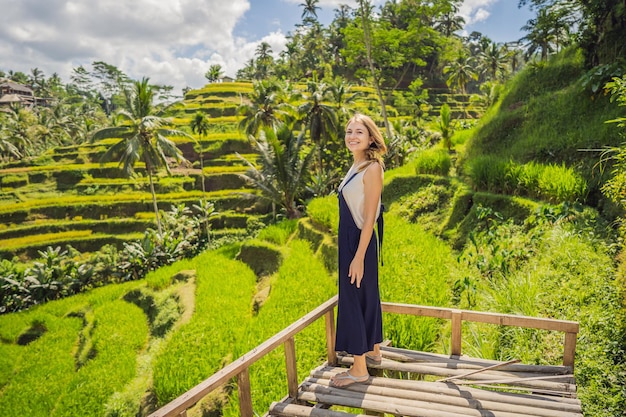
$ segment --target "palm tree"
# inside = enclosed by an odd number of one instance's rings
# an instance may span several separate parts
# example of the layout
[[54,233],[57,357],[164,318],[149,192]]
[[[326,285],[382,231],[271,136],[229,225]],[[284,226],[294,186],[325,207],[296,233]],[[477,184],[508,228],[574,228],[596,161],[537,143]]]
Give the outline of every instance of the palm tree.
[[172,123],[170,119],[160,117],[156,114],[152,103],[154,95],[153,88],[148,84],[149,79],[145,77],[140,81],[135,81],[132,85],[132,91],[126,91],[127,109],[120,109],[116,116],[116,125],[98,130],[94,134],[91,140],[96,141],[108,138],[121,138],[102,157],[103,162],[117,157],[126,175],[131,175],[138,161],[145,163],[145,169],[148,174],[154,209],[156,217],[159,235],[162,235],[162,229],[153,182],[153,176],[161,168],[165,168],[167,172],[171,174],[167,161],[167,157],[174,157],[178,161],[183,160],[182,153],[167,136],[183,136],[191,138],[187,133],[166,127]]
[[205,78],[211,83],[218,81],[221,77],[222,77],[223,73],[221,65],[217,64],[215,64],[210,66],[208,71],[205,74]]
[[[35,148],[37,144],[33,142],[33,135],[31,126],[37,126],[37,120],[35,114],[22,108],[20,104],[11,104],[7,113],[6,122],[2,129],[11,144],[16,148],[21,158],[35,153]],[[6,149],[14,149],[10,147]],[[16,153],[12,153],[15,157]]]
[[292,219],[300,217],[302,213],[299,208],[298,204],[306,187],[308,176],[308,170],[313,153],[313,149],[305,150],[305,134],[303,130],[296,138],[289,126],[282,124],[275,130],[268,128],[263,129],[258,138],[254,140],[254,145],[259,155],[259,161],[260,169],[240,156],[249,166],[248,172],[241,176],[260,190],[263,198],[284,209],[288,218]]
[[449,87],[455,86],[461,94],[466,94],[466,85],[472,80],[477,80],[478,77],[471,63],[471,59],[461,54],[456,60],[444,67],[443,72],[444,74],[448,74],[448,78],[446,82]]
[[547,8],[541,8],[538,12],[537,17],[528,21],[521,29],[525,31],[530,32],[520,40],[527,40],[527,51],[526,53],[528,57],[532,56],[538,51],[540,51],[541,62],[547,60],[548,54],[556,50],[553,46],[557,39],[557,24],[554,17]]
[[336,115],[337,115],[338,126],[342,126],[344,122],[346,122],[350,113],[350,107],[361,94],[360,92],[353,92],[350,84],[346,83],[344,78],[340,77],[336,77],[333,81],[328,84],[328,94],[334,106]]
[[445,36],[448,37],[452,36],[452,34],[458,31],[462,30],[465,23],[465,19],[461,16],[457,15],[459,11],[458,6],[454,4],[450,4],[450,10],[442,14],[436,21],[433,27]]
[[4,120],[9,118],[3,114],[0,114],[0,161],[4,162],[12,158],[19,159],[23,156],[22,155],[19,150],[18,147],[8,139],[12,137],[8,134],[7,121]]
[[368,0],[358,0],[362,23],[367,62],[373,79],[375,88],[378,96],[384,123],[386,129],[387,137],[390,138],[392,137],[391,129],[387,113],[385,100],[382,91],[379,80],[379,77],[374,66],[374,61],[372,56],[373,40],[370,29],[370,16],[373,7]]
[[266,80],[258,81],[253,84],[253,92],[249,95],[250,100],[250,104],[242,104],[239,108],[239,113],[244,116],[239,124],[239,128],[245,131],[247,135],[254,136],[262,129],[266,127],[276,128],[282,122],[281,118],[286,115],[285,108],[288,104],[281,102],[281,85],[277,80]]
[[506,73],[509,56],[507,48],[504,45],[500,46],[493,41],[485,50],[481,50],[478,55],[478,59],[479,63],[478,68],[480,72],[487,75],[489,80],[496,80],[504,78],[504,74]]
[[310,25],[316,22],[318,17],[316,12],[321,8],[317,6],[318,0],[305,0],[305,2],[298,5],[304,8],[303,9],[301,17],[304,25]]
[[322,157],[327,139],[333,135],[337,128],[337,115],[333,106],[325,103],[328,89],[324,83],[320,83],[310,80],[307,84],[307,95],[305,103],[298,107],[298,112],[304,116],[304,121],[309,130],[311,141],[318,146],[318,168],[320,172],[324,172]]
[[[201,139],[205,137],[209,131],[210,125],[207,118],[205,114],[199,111],[198,111],[192,120],[190,125],[192,132],[199,135]],[[197,141],[197,149],[199,154],[199,158],[201,170],[203,197],[205,193],[205,182],[203,166],[203,157],[202,144]]]
[[[195,115],[190,124],[192,132],[199,135],[201,139],[205,137],[209,131],[210,125],[207,118],[205,114],[199,111]],[[199,155],[200,166],[201,172],[201,177],[202,193],[203,199],[202,206],[206,206],[205,195],[206,192],[205,187],[205,177],[204,173],[202,144],[200,142],[196,142]],[[205,223],[207,237],[207,241],[210,241],[209,230],[208,225],[209,224]]]
[[256,69],[255,78],[261,80],[266,78],[269,74],[270,65],[271,65],[273,61],[271,45],[266,42],[261,42],[257,47],[255,51],[256,57]]

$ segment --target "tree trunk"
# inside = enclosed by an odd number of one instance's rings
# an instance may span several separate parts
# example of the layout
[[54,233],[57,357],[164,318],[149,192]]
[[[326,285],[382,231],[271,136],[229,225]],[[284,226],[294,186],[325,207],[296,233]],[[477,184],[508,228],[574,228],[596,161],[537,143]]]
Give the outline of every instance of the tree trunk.
[[151,169],[148,165],[147,169],[149,177],[150,190],[152,195],[153,205],[156,217],[157,225],[159,236],[163,235],[161,223],[159,215],[157,203],[155,190],[154,189],[153,178],[152,174]]
[[[364,41],[367,53],[367,59],[373,79],[381,107],[381,110],[384,122],[388,140],[391,140],[392,136],[387,114],[386,109],[385,100],[382,93],[375,70],[372,58],[372,46],[371,35],[369,29],[369,16],[366,16],[365,0],[359,0],[359,5],[360,5],[362,21],[364,33]],[[367,11],[369,15],[369,7]]]
[[[203,153],[201,147],[201,143],[199,146],[199,151],[201,171],[202,193],[202,209],[204,210],[206,207],[206,198],[205,193],[206,195],[205,184],[205,179],[203,163]],[[210,242],[210,237],[208,219],[205,212],[204,226],[207,239],[207,246]]]

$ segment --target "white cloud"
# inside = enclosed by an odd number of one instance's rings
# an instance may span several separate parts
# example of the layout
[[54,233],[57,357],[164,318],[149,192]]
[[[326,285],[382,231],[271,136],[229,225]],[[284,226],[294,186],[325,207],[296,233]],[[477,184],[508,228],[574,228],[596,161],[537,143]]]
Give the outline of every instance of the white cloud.
[[[0,69],[28,72],[33,68],[40,68],[48,77],[56,71],[66,83],[70,81],[71,69],[84,64],[88,69],[93,61],[103,61],[115,66],[135,80],[148,75],[153,83],[173,85],[177,95],[185,85],[196,89],[205,84],[204,74],[212,64],[220,64],[227,75],[233,76],[253,55],[258,42],[248,42],[233,36],[233,28],[250,7],[249,0],[132,0],[0,0],[0,9],[3,17],[0,21]],[[285,46],[285,36],[275,31],[264,38],[278,52]]]
[[[487,20],[490,15],[489,8],[499,0],[464,0],[463,4],[459,7],[459,15],[463,17],[465,20],[466,25],[470,25],[479,22]],[[511,0],[503,0],[506,1],[513,1]]]

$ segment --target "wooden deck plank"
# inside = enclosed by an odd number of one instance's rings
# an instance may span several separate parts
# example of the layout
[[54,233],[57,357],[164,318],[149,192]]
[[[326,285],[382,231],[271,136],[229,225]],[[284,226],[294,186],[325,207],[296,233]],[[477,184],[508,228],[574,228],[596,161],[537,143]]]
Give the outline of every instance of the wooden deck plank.
[[[390,378],[371,378],[370,384],[423,392],[428,393],[444,393],[447,395],[471,398],[481,401],[498,398],[508,403],[521,405],[532,404],[536,404],[545,408],[558,409],[563,409],[571,411],[579,410],[581,406],[580,400],[573,398],[559,396],[497,391],[478,389],[466,386],[459,386],[450,382],[435,382]],[[336,373],[344,371],[344,368],[338,368],[323,366],[311,372],[310,378],[324,379],[328,379]]]
[[[339,395],[375,395],[384,397],[386,401],[396,404],[398,399],[404,399],[448,406],[462,407],[468,409],[478,410],[475,415],[481,415],[480,410],[500,413],[504,415],[523,415],[549,417],[562,417],[579,415],[580,406],[574,404],[554,403],[546,400],[515,398],[522,401],[507,401],[509,397],[487,392],[482,398],[476,398],[467,391],[459,387],[455,389],[446,384],[430,383],[424,382],[421,387],[425,388],[429,385],[435,385],[434,389],[418,389],[408,384],[394,386],[388,383],[391,378],[371,378],[370,384],[356,384],[344,389],[329,388],[329,379],[309,377],[301,386],[301,390],[305,391]],[[442,384],[445,388],[441,389]]]
[[[515,386],[548,391],[561,392],[565,394],[572,395],[577,391],[572,377],[561,381],[553,381],[530,379],[524,380],[524,378],[532,378],[540,375],[534,373],[524,372],[515,372],[499,371],[486,371],[480,374],[473,375],[471,379],[477,383],[484,381],[488,381],[507,378],[512,379],[519,379]],[[383,363],[376,367],[399,372],[407,372],[438,377],[447,377],[461,375],[466,371],[456,369],[428,366],[415,363],[406,363],[388,360],[383,359]],[[353,363],[353,358],[346,356],[338,356],[338,363],[342,365],[349,366]]]
[[[382,357],[401,362],[419,362],[429,366],[442,367],[448,367],[456,369],[475,369],[489,366],[501,363],[500,361],[464,356],[451,356],[426,352],[419,352],[393,347],[384,347],[382,350]],[[557,365],[532,365],[520,363],[505,366],[500,370],[506,370],[524,372],[533,372],[555,374],[564,374],[571,373],[572,369],[569,367]]]
[[294,416],[297,417],[369,417],[363,414],[356,414],[311,407],[293,404],[277,403],[273,403],[270,408],[269,415],[275,416],[290,417]]
[[[434,381],[399,379],[390,377],[393,373],[386,372],[386,377],[373,377],[365,384],[354,384],[345,388],[330,387],[330,379],[334,374],[345,371],[345,367],[325,364],[313,370],[300,386],[297,399],[316,406],[294,405],[275,405],[268,415],[287,416],[349,417],[355,414],[331,410],[337,406],[362,409],[366,412],[384,413],[407,416],[426,417],[582,417],[580,400],[567,396],[575,393],[575,384],[558,384],[554,387],[562,389],[554,395],[544,395],[537,393],[498,391],[491,386],[485,389],[476,386],[458,385],[453,381],[438,382]],[[467,369],[480,369],[500,362],[464,357],[459,358],[439,356],[421,352],[408,352],[411,357],[419,356],[440,364],[444,362],[446,367],[439,367],[438,371],[467,373]],[[541,368],[541,372],[531,372],[533,365],[512,364],[502,368],[507,372],[490,371],[491,375],[510,376],[531,375],[545,379],[548,368]],[[397,349],[385,348],[383,363],[376,368],[392,371],[404,365],[411,368],[412,363],[403,363],[388,359],[398,353]],[[569,367],[551,367],[556,377]],[[349,357],[339,355],[339,362],[351,362]],[[426,366],[430,371],[437,366]],[[329,408],[324,411],[318,407]]]

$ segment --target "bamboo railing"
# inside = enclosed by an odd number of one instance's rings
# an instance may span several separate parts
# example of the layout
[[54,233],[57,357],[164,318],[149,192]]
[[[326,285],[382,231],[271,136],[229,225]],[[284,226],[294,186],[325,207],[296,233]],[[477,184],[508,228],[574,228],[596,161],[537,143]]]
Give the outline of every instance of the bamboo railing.
[[[297,374],[297,365],[294,336],[322,317],[325,317],[327,357],[328,363],[333,365],[337,363],[337,357],[334,349],[335,333],[334,307],[338,304],[336,295],[318,307],[263,343],[226,366],[207,379],[153,413],[148,417],[186,417],[188,409],[216,389],[227,383],[232,378],[237,377],[240,413],[242,417],[254,417],[250,387],[249,368],[257,361],[280,346],[284,345],[288,391],[289,398],[297,399],[299,380]],[[563,365],[573,369],[577,334],[580,328],[577,322],[559,320],[446,308],[382,302],[382,312],[430,317],[451,320],[451,355],[461,356],[462,334],[462,322],[466,321],[565,332],[563,359]]]

